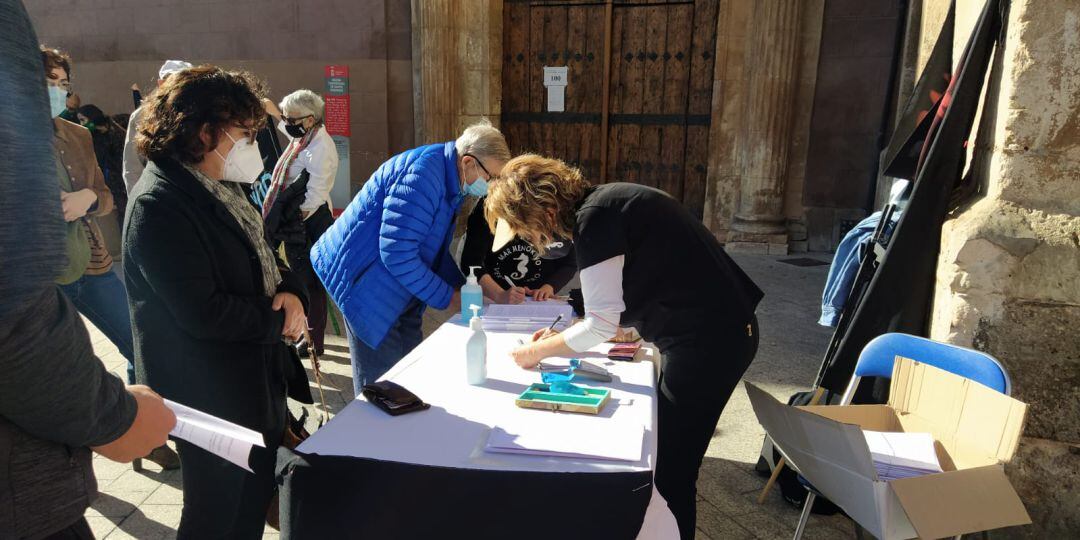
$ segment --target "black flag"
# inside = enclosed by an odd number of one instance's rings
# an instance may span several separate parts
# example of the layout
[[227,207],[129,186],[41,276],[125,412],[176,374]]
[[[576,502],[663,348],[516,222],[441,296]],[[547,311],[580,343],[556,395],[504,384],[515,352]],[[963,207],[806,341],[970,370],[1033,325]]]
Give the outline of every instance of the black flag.
[[[926,336],[940,245],[941,228],[948,208],[951,192],[958,182],[966,156],[964,144],[970,133],[993,47],[1001,31],[999,0],[988,0],[964,51],[956,71],[926,126],[927,134],[921,158],[915,161],[916,176],[910,197],[864,294],[854,306],[853,317],[845,329],[834,354],[826,358],[818,384],[833,392],[843,392],[849,381],[859,354],[871,339],[886,332],[901,332]],[[900,151],[898,155],[909,161],[910,157]],[[910,136],[898,148],[905,148]]]

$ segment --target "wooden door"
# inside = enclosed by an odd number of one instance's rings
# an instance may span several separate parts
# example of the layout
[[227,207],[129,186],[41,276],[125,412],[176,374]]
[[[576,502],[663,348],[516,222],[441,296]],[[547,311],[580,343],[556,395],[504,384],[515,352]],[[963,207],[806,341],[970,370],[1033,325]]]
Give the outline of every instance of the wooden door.
[[[718,0],[677,1],[613,0],[609,9],[606,1],[580,1],[508,0],[504,5],[504,40],[502,126],[514,153],[531,151],[558,157],[579,167],[591,182],[629,181],[661,188],[681,201],[700,218],[704,202]],[[544,66],[568,66],[568,84],[565,90],[565,112],[547,112],[547,90],[543,85]],[[604,54],[607,38],[610,42],[608,85],[604,85]]]

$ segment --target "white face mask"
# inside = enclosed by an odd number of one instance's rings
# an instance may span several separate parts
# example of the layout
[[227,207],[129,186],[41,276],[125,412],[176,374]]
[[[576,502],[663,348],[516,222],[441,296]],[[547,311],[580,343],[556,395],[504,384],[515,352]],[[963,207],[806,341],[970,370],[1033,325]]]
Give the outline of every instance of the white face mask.
[[238,140],[233,138],[228,132],[223,130],[226,136],[235,143],[227,156],[222,156],[215,148],[214,152],[225,162],[222,172],[222,179],[226,181],[249,184],[253,183],[263,172],[263,161],[256,143],[245,138]]

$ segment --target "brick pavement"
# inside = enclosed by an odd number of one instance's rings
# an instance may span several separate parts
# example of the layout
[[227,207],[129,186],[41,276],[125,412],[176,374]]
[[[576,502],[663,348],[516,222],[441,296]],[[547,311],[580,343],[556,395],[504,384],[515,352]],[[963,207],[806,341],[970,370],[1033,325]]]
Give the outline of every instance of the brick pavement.
[[[791,538],[799,511],[782,501],[777,488],[764,504],[759,506],[755,500],[765,481],[753,472],[763,433],[753,414],[744,391],[738,388],[724,412],[703,464],[699,481],[698,538],[706,540]],[[812,380],[831,331],[817,326],[818,304],[827,266],[799,267],[777,262],[785,257],[741,255],[736,258],[767,294],[758,312],[762,337],[758,356],[745,377],[784,400]],[[182,505],[180,471],[162,471],[150,462],[142,473],[133,472],[130,465],[117,464],[96,456],[94,463],[101,494],[86,515],[98,539],[174,539]],[[351,375],[345,339],[329,335],[323,366],[329,412],[339,411],[351,397]],[[804,536],[809,540],[852,538],[855,531],[850,521],[840,516],[826,517],[813,516]],[[122,376],[125,361],[103,335],[88,324],[96,352],[109,370]],[[446,316],[438,312],[425,315],[425,335],[435,328]],[[277,538],[276,532],[267,532],[263,538]],[[811,256],[827,261],[827,256]]]

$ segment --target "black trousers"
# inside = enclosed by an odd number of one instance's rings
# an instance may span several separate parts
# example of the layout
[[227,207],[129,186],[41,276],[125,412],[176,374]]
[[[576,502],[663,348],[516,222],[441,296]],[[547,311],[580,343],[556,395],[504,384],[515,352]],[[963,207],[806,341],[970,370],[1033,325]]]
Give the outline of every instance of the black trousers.
[[253,448],[250,461],[254,474],[185,441],[176,439],[177,451],[181,461],[183,482],[183,508],[177,534],[177,539],[262,539],[268,506],[276,490],[274,470],[276,448]]
[[[312,338],[312,344],[318,354],[322,354],[324,350],[324,339],[327,322],[327,313],[328,305],[326,292],[321,281],[315,273],[311,265],[310,260],[305,254],[303,267],[295,269],[302,280],[308,292],[309,304],[309,312],[307,316],[309,331]],[[304,223],[305,232],[307,239],[307,246],[312,246],[333,223],[333,217],[328,205],[324,204],[317,209]]]
[[756,317],[750,324],[735,328],[711,329],[708,333],[683,339],[662,348],[663,355],[658,397],[658,457],[655,478],[657,490],[666,500],[677,521],[682,540],[692,540],[696,535],[696,485],[699,469],[723,409],[756,354],[759,339]]

